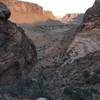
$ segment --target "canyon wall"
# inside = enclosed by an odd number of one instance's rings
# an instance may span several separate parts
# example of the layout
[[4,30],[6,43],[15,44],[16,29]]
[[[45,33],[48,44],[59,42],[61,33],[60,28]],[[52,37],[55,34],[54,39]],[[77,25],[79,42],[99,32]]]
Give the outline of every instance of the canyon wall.
[[53,16],[52,12],[48,11],[50,12],[46,11],[44,11],[42,7],[36,4],[22,1],[14,0],[0,0],[0,2],[2,2],[8,6],[11,11],[12,15],[11,13],[11,18],[10,19],[15,22],[18,23],[34,23],[44,21],[46,21],[50,19],[52,20],[55,19],[54,14]]

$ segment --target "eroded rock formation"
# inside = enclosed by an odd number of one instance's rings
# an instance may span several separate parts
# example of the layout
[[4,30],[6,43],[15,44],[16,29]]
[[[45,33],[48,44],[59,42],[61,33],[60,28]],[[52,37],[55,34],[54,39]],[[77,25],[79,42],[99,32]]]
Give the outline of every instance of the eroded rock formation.
[[10,19],[15,22],[18,23],[32,23],[41,22],[42,20],[42,22],[47,20],[50,19],[55,19],[54,14],[53,16],[52,12],[47,13],[47,10],[46,13],[44,13],[45,11],[42,10],[44,9],[40,6],[36,4],[22,1],[14,0],[0,0],[0,2],[2,2],[6,4],[10,9],[12,14],[11,15]]
[[9,10],[4,4],[0,3],[0,85],[10,85],[15,83],[21,79],[25,79],[29,76],[28,75],[36,62],[37,56],[36,49],[34,45],[31,40],[28,39],[25,34],[23,29],[19,27],[15,24],[8,20],[8,19],[10,16],[10,12]]

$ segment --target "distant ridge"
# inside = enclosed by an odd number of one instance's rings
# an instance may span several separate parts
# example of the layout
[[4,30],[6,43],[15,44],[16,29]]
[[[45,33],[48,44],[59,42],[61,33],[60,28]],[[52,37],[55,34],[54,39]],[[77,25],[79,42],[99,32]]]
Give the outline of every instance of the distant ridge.
[[64,22],[74,22],[72,21],[76,22],[81,23],[83,18],[83,15],[85,14],[79,13],[74,13],[70,14],[71,13],[67,14],[62,18],[63,23]]

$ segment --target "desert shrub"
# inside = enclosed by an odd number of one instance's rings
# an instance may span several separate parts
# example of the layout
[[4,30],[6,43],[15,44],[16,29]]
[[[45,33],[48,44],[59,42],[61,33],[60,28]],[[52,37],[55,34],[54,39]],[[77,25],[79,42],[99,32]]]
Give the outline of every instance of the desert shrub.
[[92,99],[94,95],[99,93],[97,89],[91,88],[87,88],[77,87],[67,86],[64,90],[64,94],[67,96],[68,100],[92,100]]

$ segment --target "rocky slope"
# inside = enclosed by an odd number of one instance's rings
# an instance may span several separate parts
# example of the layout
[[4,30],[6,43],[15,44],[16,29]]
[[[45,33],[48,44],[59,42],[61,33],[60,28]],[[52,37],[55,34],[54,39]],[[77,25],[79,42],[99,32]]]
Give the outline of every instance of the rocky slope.
[[[18,92],[20,97],[20,91],[14,92],[19,88],[17,87],[21,88],[19,90],[23,88],[21,87],[23,86],[19,87],[20,85],[19,83],[22,82],[23,85],[26,80],[28,81],[29,77],[28,76],[34,66],[37,61],[37,56],[36,49],[34,45],[30,39],[29,40],[25,34],[23,29],[19,27],[15,24],[8,20],[8,19],[10,16],[10,12],[9,10],[4,4],[0,3],[0,96],[1,94],[0,99],[3,100],[7,99],[9,97],[2,98],[2,94],[3,95],[11,94],[9,95],[11,96],[15,94],[18,95]],[[13,87],[13,86],[18,83],[19,84],[14,90],[15,87]],[[20,90],[22,91],[24,90]]]
[[[34,68],[33,69],[31,74],[29,75],[35,80],[41,80],[44,82],[40,84],[44,87],[42,90],[45,96],[48,97],[53,98],[50,100],[62,100],[62,93],[59,92],[59,88],[60,89],[57,84],[63,84],[60,82],[62,82],[61,78],[58,76],[57,78],[57,76],[59,72],[55,72],[59,69],[63,67],[59,66],[63,63],[62,58],[62,56],[65,50],[66,50],[73,39],[75,35],[75,30],[78,25],[76,24],[66,24],[62,23],[59,21],[54,21],[50,20],[42,23],[40,23],[36,25],[21,25],[24,29],[25,30],[28,37],[32,40],[33,40],[35,45],[36,45],[38,57],[38,62]],[[62,69],[61,70],[62,72]]]
[[15,22],[18,23],[34,23],[48,20],[49,19],[53,19],[51,20],[55,19],[54,14],[53,16],[52,12],[48,11],[44,11],[42,7],[36,4],[32,3],[24,2],[25,1],[11,0],[0,0],[0,2],[2,2],[6,4],[10,9],[12,13],[11,16],[11,18],[10,19]]

